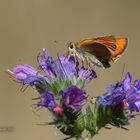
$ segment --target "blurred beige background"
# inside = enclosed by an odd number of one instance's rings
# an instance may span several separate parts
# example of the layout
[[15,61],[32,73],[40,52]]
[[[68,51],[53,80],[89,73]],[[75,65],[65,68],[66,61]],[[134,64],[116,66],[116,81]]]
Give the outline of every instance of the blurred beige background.
[[[38,126],[37,123],[42,123],[51,119],[49,114],[46,109],[43,109],[37,113],[41,116],[39,117],[33,113],[31,105],[33,104],[32,97],[36,97],[35,93],[32,89],[28,88],[24,93],[20,93],[20,86],[17,84],[9,80],[7,75],[3,72],[8,68],[11,68],[16,65],[21,63],[28,63],[36,67],[37,65],[36,56],[42,49],[46,47],[51,55],[55,57],[57,52],[66,52],[66,44],[70,41],[81,40],[90,37],[95,37],[114,34],[117,36],[125,36],[129,38],[129,47],[127,51],[117,63],[113,64],[110,69],[104,70],[97,68],[98,78],[89,84],[87,89],[90,94],[94,96],[102,93],[107,85],[120,79],[124,63],[126,64],[125,71],[129,71],[133,74],[134,78],[140,77],[140,24],[140,0],[0,0],[0,81],[0,128],[9,126],[14,128],[14,132],[0,132],[0,140],[53,140],[60,140],[63,136],[62,134],[58,133],[56,128],[47,126]],[[139,139],[140,135],[139,131],[140,129],[140,117],[131,123],[133,124],[129,127],[129,131],[114,128],[111,130],[101,130],[99,134],[94,138],[97,140],[115,140],[120,139],[135,140]],[[55,45],[54,40],[57,40],[59,43]]]

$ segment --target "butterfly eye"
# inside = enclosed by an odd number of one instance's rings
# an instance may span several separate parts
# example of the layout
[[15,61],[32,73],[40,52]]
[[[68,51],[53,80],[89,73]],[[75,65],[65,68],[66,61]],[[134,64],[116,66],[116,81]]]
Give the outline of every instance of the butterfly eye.
[[74,50],[74,48],[73,44],[70,43],[69,47],[68,47],[71,52],[75,51]]
[[73,45],[70,45],[70,49],[73,49]]

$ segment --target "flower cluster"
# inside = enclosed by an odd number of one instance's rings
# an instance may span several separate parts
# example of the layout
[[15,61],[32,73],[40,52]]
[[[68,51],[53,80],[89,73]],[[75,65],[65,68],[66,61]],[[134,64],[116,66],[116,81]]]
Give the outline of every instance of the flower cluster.
[[[37,58],[39,66],[39,70],[37,70],[31,66],[27,64],[22,64],[17,66],[12,69],[7,71],[12,79],[13,80],[23,85],[27,85],[32,87],[38,91],[38,95],[37,99],[39,99],[35,105],[38,107],[43,107],[48,109],[52,114],[53,121],[46,124],[49,125],[54,125],[64,134],[69,137],[65,139],[74,138],[78,140],[91,140],[94,135],[97,134],[100,129],[108,124],[118,127],[125,128],[124,126],[129,124],[131,118],[136,116],[136,112],[140,112],[140,79],[135,80],[132,84],[132,77],[130,73],[126,73],[124,80],[120,81],[115,84],[110,85],[106,90],[104,94],[95,98],[94,97],[94,102],[88,102],[88,95],[84,89],[87,83],[97,77],[95,71],[84,67],[79,64],[78,60],[73,57],[74,56],[57,55],[57,59],[53,59],[48,53],[46,49],[44,49],[42,54],[39,54]],[[83,135],[85,129],[88,133],[84,138]]]
[[140,79],[135,80],[134,83],[131,83],[132,79],[132,77],[130,73],[127,73],[124,80],[119,82],[114,85],[110,85],[107,89],[104,95],[98,97],[98,101],[101,105],[106,106],[120,106],[124,109],[128,109],[132,112],[139,112],[140,110]]
[[83,67],[79,68],[79,63],[73,58],[75,57],[68,57],[64,55],[58,55],[58,59],[54,60],[53,58],[49,56],[47,51],[48,50],[44,49],[42,54],[38,56],[38,59],[39,67],[44,71],[45,75],[40,74],[36,69],[31,66],[27,64],[17,65],[19,66],[14,67],[11,71],[9,70],[10,75],[14,78],[13,79],[25,85],[27,84],[28,85],[32,86],[38,91],[41,96],[40,95],[40,100],[37,104],[37,106],[45,107],[49,109],[50,110],[55,111],[56,115],[62,113],[63,107],[64,106],[72,109],[79,110],[86,102],[86,95],[84,91],[83,90],[85,83],[97,77],[95,72],[92,70],[87,70],[89,69]]

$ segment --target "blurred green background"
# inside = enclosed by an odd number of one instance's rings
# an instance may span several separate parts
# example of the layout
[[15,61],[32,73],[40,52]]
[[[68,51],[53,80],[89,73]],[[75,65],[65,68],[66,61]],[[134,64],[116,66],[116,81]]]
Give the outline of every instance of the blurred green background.
[[[126,64],[125,72],[130,71],[133,75],[134,78],[140,77],[140,48],[139,44],[140,38],[140,0],[0,0],[0,81],[0,128],[10,126],[14,128],[13,132],[0,132],[0,140],[37,140],[41,139],[50,140],[58,140],[62,139],[63,135],[59,133],[55,127],[45,126],[38,126],[36,124],[45,122],[51,120],[50,115],[46,109],[43,109],[37,112],[38,116],[33,113],[33,109],[31,105],[33,104],[32,97],[36,97],[36,93],[29,87],[23,94],[20,91],[21,86],[9,80],[8,75],[4,72],[5,70],[21,63],[27,63],[37,67],[36,55],[43,50],[41,48],[47,48],[50,54],[55,57],[57,52],[65,53],[67,49],[66,44],[71,41],[76,41],[91,37],[95,37],[109,35],[123,36],[129,38],[129,46],[126,52],[111,68],[104,70],[99,68],[95,68],[99,77],[87,86],[87,91],[93,96],[100,95],[109,84],[120,80],[124,63]],[[132,125],[128,127],[131,130],[127,131],[120,129],[114,128],[111,130],[102,129],[99,134],[94,139],[99,140],[105,139],[107,140],[118,139],[137,140],[140,135],[139,131],[140,129],[140,116],[134,121],[132,121]],[[53,43],[55,39],[59,43]]]

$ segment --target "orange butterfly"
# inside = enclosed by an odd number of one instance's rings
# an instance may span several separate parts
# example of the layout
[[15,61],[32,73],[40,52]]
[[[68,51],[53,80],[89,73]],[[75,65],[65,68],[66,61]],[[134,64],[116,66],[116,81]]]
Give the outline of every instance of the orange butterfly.
[[71,41],[68,45],[69,54],[72,55],[73,55],[82,60],[82,62],[85,62],[90,65],[91,64],[98,66],[98,67],[107,68],[111,66],[110,63],[111,61],[114,62],[121,56],[127,47],[128,39],[123,37],[115,38],[115,36],[113,35],[111,36],[107,36],[103,37],[93,38],[86,39],[82,41],[74,43],[72,42]]

